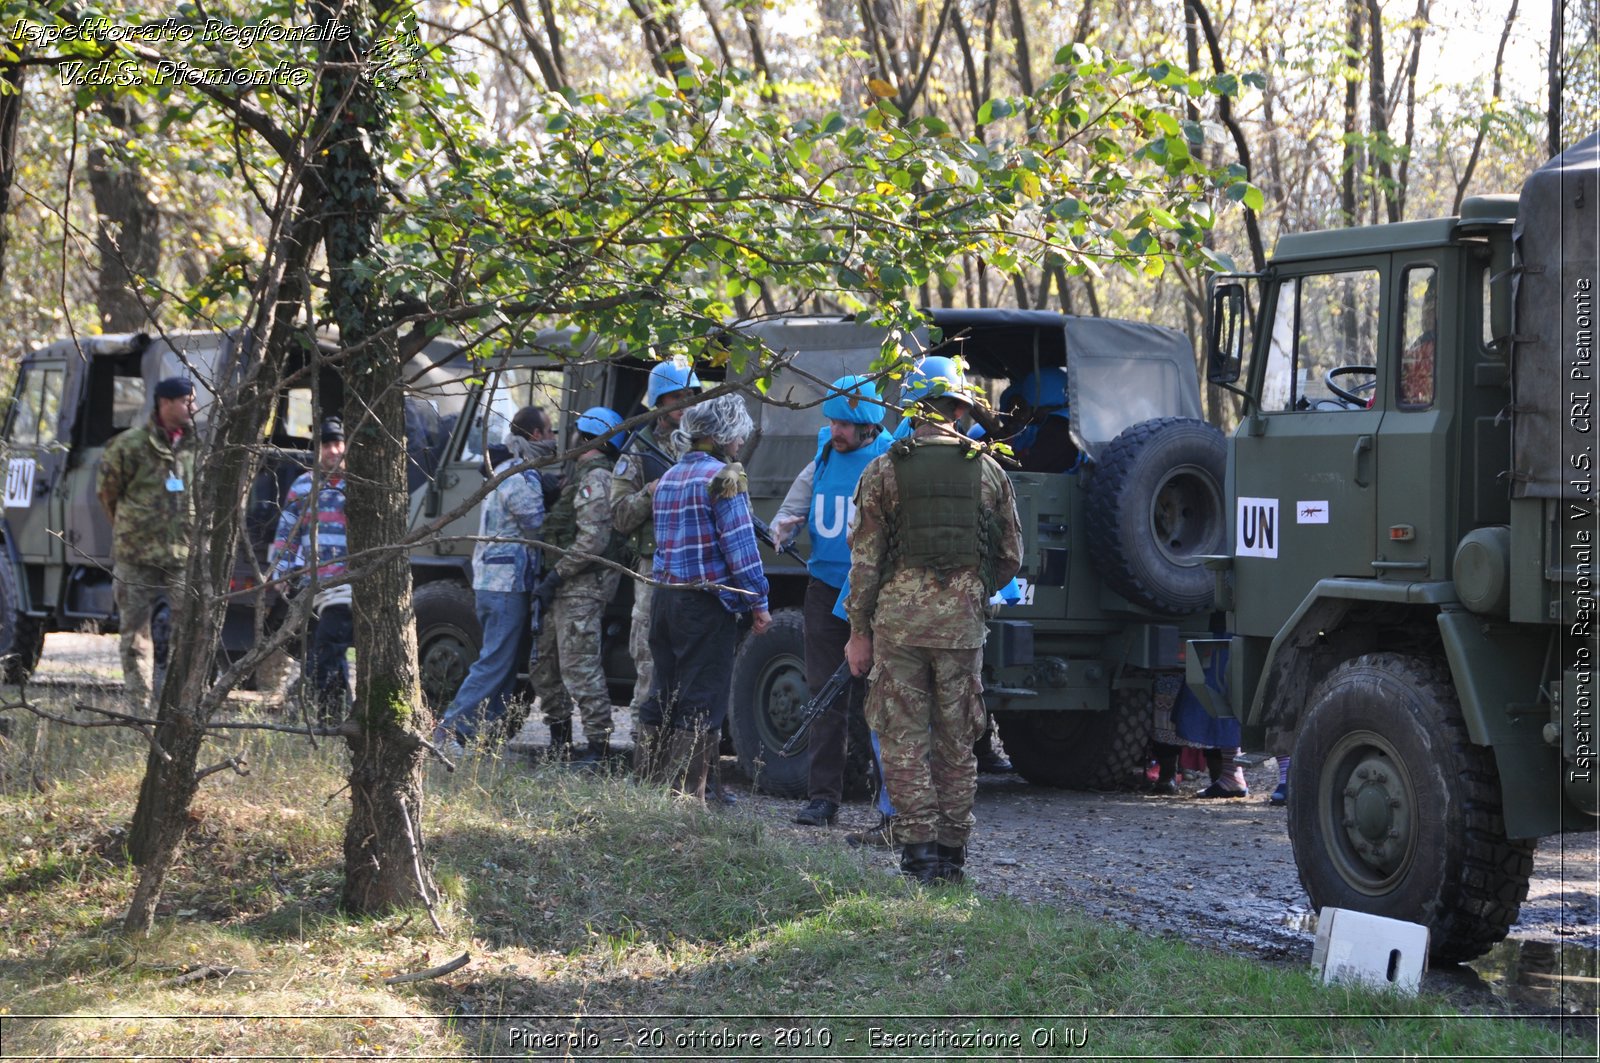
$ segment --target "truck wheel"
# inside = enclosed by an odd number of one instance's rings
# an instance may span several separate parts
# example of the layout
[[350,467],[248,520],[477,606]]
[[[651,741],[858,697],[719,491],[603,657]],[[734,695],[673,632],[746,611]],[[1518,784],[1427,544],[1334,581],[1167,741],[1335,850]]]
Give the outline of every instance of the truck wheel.
[[1115,707],[1101,712],[1016,710],[994,713],[1006,753],[1019,773],[1031,784],[1070,789],[1108,790],[1127,789],[1141,778],[1153,725],[1149,693],[1143,691],[1122,692]]
[[1447,667],[1442,660],[1376,652],[1337,666],[1313,692],[1294,749],[1289,785],[1289,832],[1301,881],[1315,907],[1334,906],[1420,923],[1430,928],[1430,955],[1438,962],[1459,962],[1479,956],[1507,934],[1528,891],[1534,841],[1507,839],[1493,751],[1470,742]]
[[810,698],[804,667],[804,626],[802,610],[790,608],[774,612],[771,626],[763,635],[746,637],[738,648],[732,672],[729,722],[740,768],[758,791],[784,797],[805,797],[808,787],[809,757],[803,750],[786,759],[777,753],[799,725],[801,713]]
[[475,598],[470,588],[451,580],[437,580],[419,585],[412,596],[416,627],[419,679],[425,699],[436,715],[447,708],[480,652],[482,635],[475,611]]
[[1227,521],[1224,490],[1227,447],[1218,429],[1194,419],[1171,417],[1150,420],[1128,427],[1102,450],[1087,486],[1087,539],[1091,558],[1111,588],[1135,604],[1167,615],[1186,615],[1210,608],[1213,600],[1213,573],[1192,560],[1197,555],[1224,553]]
[[0,677],[6,684],[17,685],[26,681],[40,660],[45,634],[41,623],[21,612],[15,571],[9,562],[0,561]]

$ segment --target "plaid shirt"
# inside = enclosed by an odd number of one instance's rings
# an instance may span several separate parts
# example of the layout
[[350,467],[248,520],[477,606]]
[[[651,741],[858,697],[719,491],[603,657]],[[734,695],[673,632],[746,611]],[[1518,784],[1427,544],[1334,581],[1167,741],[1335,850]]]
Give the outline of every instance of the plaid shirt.
[[744,493],[712,502],[708,491],[711,480],[724,466],[723,462],[703,451],[691,451],[661,477],[653,502],[656,544],[653,567],[654,578],[670,584],[715,583],[751,591],[755,596],[723,590],[716,592],[726,608],[737,614],[767,608],[768,587],[751,518],[748,496]]

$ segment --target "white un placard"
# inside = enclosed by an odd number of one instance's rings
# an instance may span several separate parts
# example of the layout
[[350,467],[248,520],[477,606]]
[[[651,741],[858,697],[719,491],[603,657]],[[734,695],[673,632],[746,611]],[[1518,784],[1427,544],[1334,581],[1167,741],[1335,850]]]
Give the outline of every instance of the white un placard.
[[9,461],[7,471],[3,504],[5,508],[28,508],[31,504],[36,467],[35,459],[30,458],[14,458]]
[[1277,558],[1280,531],[1278,499],[1272,498],[1261,498],[1241,497],[1237,499],[1235,556],[1243,557]]

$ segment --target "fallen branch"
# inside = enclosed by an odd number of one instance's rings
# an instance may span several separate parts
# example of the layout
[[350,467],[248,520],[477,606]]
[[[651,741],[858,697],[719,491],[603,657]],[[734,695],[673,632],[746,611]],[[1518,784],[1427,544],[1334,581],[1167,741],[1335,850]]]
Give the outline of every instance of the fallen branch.
[[387,977],[383,981],[385,985],[395,985],[433,979],[447,975],[465,966],[470,960],[470,953],[464,953],[456,958],[444,964],[422,971]]
[[[433,900],[429,895],[420,865],[419,849],[407,803],[402,795],[399,801],[407,843],[409,848],[412,868],[420,897],[437,932],[443,934],[443,928],[435,914]],[[465,953],[461,961],[465,963]]]
[[241,776],[249,776],[249,772],[247,762],[243,753],[229,757],[220,763],[195,771],[195,782],[197,783],[212,774],[225,770],[231,769]]
[[236,974],[245,975],[261,975],[267,972],[220,965],[205,965],[185,974],[164,980],[157,985],[161,988],[167,988],[180,986],[214,978],[225,979]]

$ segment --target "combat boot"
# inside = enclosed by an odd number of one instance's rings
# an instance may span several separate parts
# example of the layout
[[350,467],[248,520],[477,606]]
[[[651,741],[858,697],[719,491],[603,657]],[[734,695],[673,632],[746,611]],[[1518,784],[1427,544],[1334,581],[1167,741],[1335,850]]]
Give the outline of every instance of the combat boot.
[[935,841],[905,844],[902,848],[900,869],[902,875],[925,884],[931,884],[938,881],[937,875],[941,865],[938,846]]
[[550,744],[547,749],[541,750],[535,749],[530,751],[530,758],[536,761],[563,761],[571,755],[572,732],[572,721],[568,719],[549,723],[550,737]]
[[570,760],[570,766],[576,770],[593,771],[604,768],[611,752],[608,738],[588,739],[586,751]]
[[966,846],[948,846],[941,843],[937,845],[938,869],[934,876],[935,880],[952,884],[961,883],[964,879],[964,867],[966,852]]

